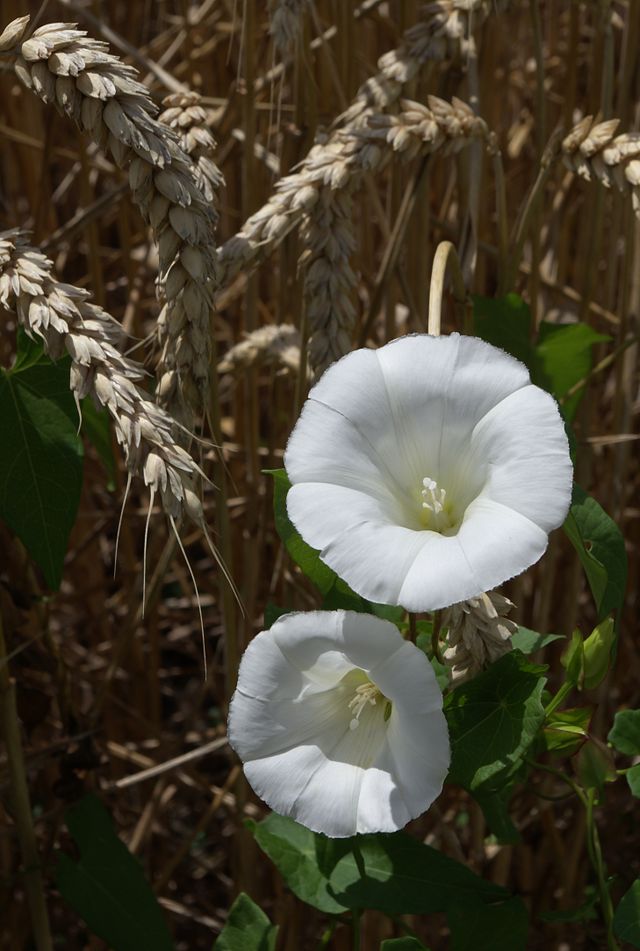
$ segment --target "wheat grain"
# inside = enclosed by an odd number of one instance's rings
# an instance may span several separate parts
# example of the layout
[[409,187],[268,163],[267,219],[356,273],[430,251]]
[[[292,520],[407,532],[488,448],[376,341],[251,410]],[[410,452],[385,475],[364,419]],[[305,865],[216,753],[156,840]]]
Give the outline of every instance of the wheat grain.
[[176,134],[153,117],[158,112],[145,87],[137,79],[137,72],[109,52],[108,44],[91,38],[73,24],[53,23],[38,28],[19,48],[13,68],[28,89],[69,117],[100,146],[109,148],[119,167],[127,167],[134,199],[154,231],[159,249],[162,288],[167,300],[158,322],[161,351],[158,388],[159,399],[190,427],[194,412],[208,397],[209,349],[209,316],[216,277],[214,211],[195,183],[193,164],[179,145]]
[[444,654],[445,663],[451,667],[454,683],[471,678],[512,648],[511,639],[518,626],[506,617],[514,606],[507,598],[494,591],[454,605],[443,611],[442,626],[447,629],[447,640],[448,646]]
[[619,124],[619,119],[612,119],[601,122],[595,122],[592,116],[585,116],[564,139],[561,146],[563,161],[567,167],[587,181],[597,180],[608,188],[614,186],[624,192],[630,193],[634,211],[640,218],[640,133],[636,132],[615,135]]
[[116,437],[124,452],[129,477],[141,476],[153,495],[158,494],[168,515],[176,518],[184,511],[200,525],[204,522],[198,489],[202,473],[189,454],[177,444],[173,434],[176,425],[168,413],[149,399],[137,384],[145,375],[140,366],[120,353],[115,346],[121,336],[121,328],[105,311],[91,302],[87,291],[56,280],[52,273],[52,262],[28,243],[23,233],[16,229],[0,233],[0,304],[14,313],[29,336],[41,340],[47,353],[55,360],[67,352],[71,357],[70,386],[77,403],[89,394],[108,410],[114,423]]

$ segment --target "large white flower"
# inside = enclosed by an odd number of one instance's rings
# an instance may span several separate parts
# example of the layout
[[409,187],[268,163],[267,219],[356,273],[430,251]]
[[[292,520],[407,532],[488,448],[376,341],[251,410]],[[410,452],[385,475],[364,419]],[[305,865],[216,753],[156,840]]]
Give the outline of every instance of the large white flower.
[[393,832],[426,810],[441,792],[450,759],[447,725],[442,710],[442,695],[427,657],[413,644],[403,639],[394,624],[369,615],[340,611],[287,614],[251,642],[241,661],[237,688],[229,708],[228,740],[244,762],[245,775],[255,791],[274,810],[295,819],[311,829],[335,837],[378,831]]
[[543,555],[549,532],[563,523],[570,502],[572,469],[563,423],[553,397],[531,383],[527,369],[519,361],[479,339],[454,334],[448,336],[408,335],[376,350],[362,349],[350,353],[328,369],[310,393],[285,450],[285,466],[292,485],[287,497],[288,515],[306,542],[321,552],[321,558],[359,594],[374,601],[399,605],[416,612],[433,610],[475,597],[523,571]]

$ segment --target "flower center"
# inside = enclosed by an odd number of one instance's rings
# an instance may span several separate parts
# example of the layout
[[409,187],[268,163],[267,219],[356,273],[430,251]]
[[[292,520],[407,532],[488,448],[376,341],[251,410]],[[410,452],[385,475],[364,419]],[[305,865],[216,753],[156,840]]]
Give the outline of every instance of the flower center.
[[347,705],[353,716],[349,725],[351,731],[358,728],[360,724],[360,717],[363,711],[368,705],[375,706],[378,699],[383,696],[377,686],[371,682],[367,681],[356,688],[353,696]]
[[455,521],[453,516],[451,503],[447,498],[446,490],[438,486],[437,482],[429,477],[425,477],[422,482],[422,506],[423,510],[422,519],[424,527],[432,531],[445,534],[454,527]]

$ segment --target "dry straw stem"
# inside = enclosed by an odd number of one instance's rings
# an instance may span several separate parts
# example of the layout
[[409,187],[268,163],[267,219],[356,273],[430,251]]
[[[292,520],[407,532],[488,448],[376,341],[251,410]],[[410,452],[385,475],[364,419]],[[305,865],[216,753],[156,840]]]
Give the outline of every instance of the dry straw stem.
[[601,122],[595,122],[592,116],[585,116],[562,141],[562,154],[565,165],[587,181],[598,181],[608,188],[614,186],[623,191],[631,194],[634,212],[640,218],[640,132],[615,135],[620,120],[612,119]]
[[295,375],[300,369],[300,334],[294,326],[287,324],[270,324],[262,327],[248,334],[245,339],[230,348],[218,364],[218,372],[223,373],[233,373],[252,367],[266,365],[273,366]]
[[128,167],[130,188],[145,220],[151,224],[158,242],[162,285],[167,302],[158,321],[161,351],[158,387],[159,400],[189,427],[193,421],[193,411],[207,401],[210,349],[208,321],[216,278],[215,243],[216,212],[197,186],[192,161],[179,145],[177,134],[154,118],[157,109],[134,69],[109,52],[108,44],[91,38],[73,24],[55,23],[39,27],[30,38],[20,44],[13,68],[22,82],[45,102],[70,118],[100,146],[109,148],[118,166]]
[[506,617],[515,605],[508,599],[494,591],[454,605],[442,612],[442,627],[448,629],[447,638],[448,646],[444,654],[444,660],[452,669],[452,677],[455,683],[471,678],[511,649],[511,638],[517,629],[517,625]]
[[173,435],[175,424],[166,411],[154,404],[136,384],[145,376],[142,368],[118,352],[116,345],[121,336],[121,328],[105,311],[90,302],[88,293],[82,289],[57,281],[52,273],[52,262],[30,245],[18,229],[0,233],[0,304],[14,313],[29,336],[41,340],[47,353],[55,360],[67,352],[71,356],[70,386],[77,403],[90,393],[99,404],[106,407],[114,422],[116,437],[124,452],[130,481],[134,475],[142,476],[152,495],[159,494],[166,513],[175,518],[185,512],[199,525],[203,525],[203,513],[197,489],[202,473],[187,452],[177,444]]

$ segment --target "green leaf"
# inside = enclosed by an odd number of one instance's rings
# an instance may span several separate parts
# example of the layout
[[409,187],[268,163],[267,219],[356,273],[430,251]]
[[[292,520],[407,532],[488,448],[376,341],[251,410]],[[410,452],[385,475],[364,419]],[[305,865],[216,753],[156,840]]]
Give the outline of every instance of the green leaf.
[[574,485],[573,499],[569,514],[564,524],[564,530],[577,551],[594,597],[598,613],[598,620],[602,620],[613,611],[621,608],[624,598],[627,575],[627,562],[624,539],[616,524],[595,500],[587,495],[579,486]]
[[532,317],[529,305],[525,303],[519,295],[511,293],[501,298],[488,298],[477,295],[473,295],[473,319],[474,333],[486,341],[506,351],[521,361],[528,367],[532,367],[533,351],[531,343]]
[[592,708],[585,707],[583,708],[572,708],[554,712],[545,725],[543,733],[544,748],[550,752],[566,754],[572,753],[585,741],[590,721],[593,713]]
[[576,629],[572,633],[571,639],[565,648],[560,658],[561,662],[567,673],[567,681],[582,690],[584,675],[584,640],[580,631]]
[[576,761],[577,774],[581,785],[586,789],[593,789],[600,793],[607,782],[613,782],[618,778],[611,752],[608,748],[594,737],[591,737],[588,742],[584,743],[577,754]]
[[69,535],[77,513],[82,481],[82,444],[77,435],[78,415],[69,387],[69,361],[65,359],[54,365],[30,344],[30,350],[21,350],[11,371],[0,371],[0,516],[22,541],[33,559],[42,569],[47,585],[55,590],[59,587]]
[[599,685],[606,675],[610,666],[612,651],[616,641],[614,622],[612,618],[608,618],[598,625],[584,642],[584,689],[593,689]]
[[633,796],[640,799],[640,764],[637,764],[629,769],[626,773],[626,779],[630,790]]
[[477,896],[472,895],[462,901],[452,905],[447,911],[447,919],[451,933],[451,951],[525,951],[528,931],[528,915],[526,907],[519,897],[513,897],[499,904],[488,905],[479,900]]
[[412,936],[406,936],[398,938],[387,939],[382,942],[380,946],[380,951],[429,951],[429,949],[416,938]]
[[445,911],[452,902],[477,896],[479,900],[489,902],[502,900],[508,896],[504,889],[475,875],[468,868],[402,832],[391,834],[361,835],[346,841],[350,849],[338,859],[330,875],[329,886],[331,892],[341,904],[354,909],[374,909],[389,915],[416,914],[428,914]]
[[104,940],[115,951],[139,951],[143,948],[152,948],[156,951],[171,951],[173,944],[159,905],[138,862],[118,837],[107,812],[95,796],[89,794],[65,812],[66,824],[80,852],[80,858],[75,860],[63,852],[58,852],[54,875],[56,884],[63,897],[96,935]]
[[580,905],[571,909],[556,911],[543,912],[538,915],[539,919],[552,923],[566,923],[585,922],[595,920],[599,918],[597,907],[599,904],[599,896],[597,890],[591,886],[586,886],[585,891],[586,897],[584,902]]
[[636,948],[640,948],[640,878],[637,878],[619,903],[614,915],[613,925],[616,936],[620,939],[627,942]]
[[486,792],[498,789],[521,763],[544,720],[544,710],[541,699],[545,684],[542,668],[531,665],[519,651],[512,651],[501,658],[481,675],[453,690],[445,700],[445,712],[449,725],[452,753],[449,781],[463,786],[472,791],[481,790]]
[[273,813],[259,824],[249,820],[245,823],[251,831],[260,847],[274,863],[292,891],[297,897],[321,911],[330,914],[341,914],[347,906],[339,903],[327,890],[328,880],[319,863],[323,860],[318,854],[319,850],[330,844],[330,840],[314,833],[290,819]]
[[619,752],[629,756],[640,755],[640,710],[623,710],[616,713],[613,726],[607,737],[608,741]]
[[104,466],[109,478],[108,488],[112,491],[115,487],[116,466],[111,437],[111,425],[109,413],[104,408],[98,409],[91,398],[87,397],[81,403],[82,417],[82,429],[85,434],[96,450],[100,459]]
[[225,926],[214,944],[215,951],[275,951],[278,928],[272,924],[267,916],[251,898],[244,893],[240,893],[231,906]]
[[[549,390],[558,400],[562,399],[573,386],[586,377],[592,367],[592,347],[595,343],[609,341],[610,337],[596,332],[589,326],[583,323],[561,324],[544,322],[540,325],[538,340],[535,353],[534,381]],[[584,390],[580,390],[562,404],[565,418],[571,421],[574,417]]]
[[491,832],[500,844],[516,844],[521,841],[521,837],[509,814],[509,803],[513,790],[514,783],[510,783],[498,791],[485,793],[476,790],[474,797],[480,806],[488,826]]
[[550,634],[542,634],[521,626],[520,625],[511,640],[512,648],[520,650],[525,656],[535,652],[555,641],[564,638],[564,635]]
[[268,630],[275,622],[279,618],[291,612],[289,608],[283,608],[271,602],[267,602],[264,611],[264,618],[263,625],[265,630]]

